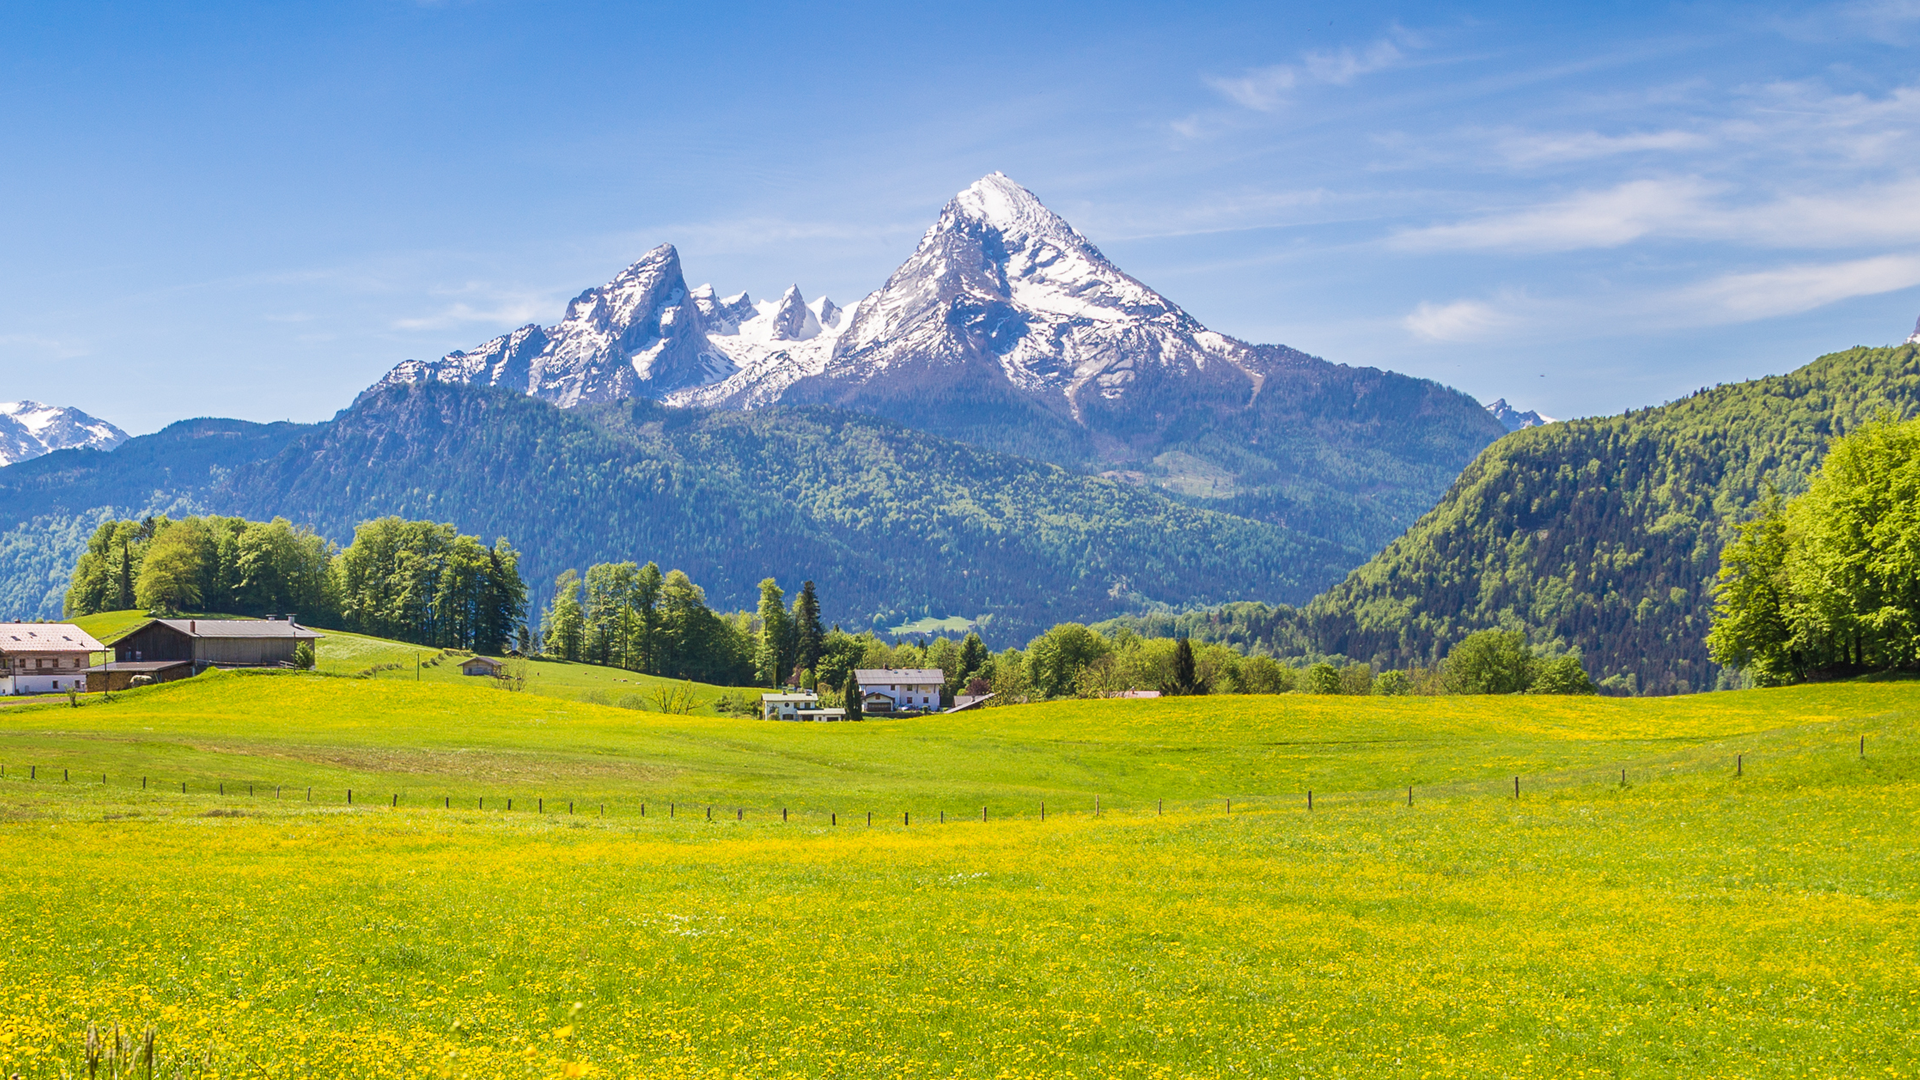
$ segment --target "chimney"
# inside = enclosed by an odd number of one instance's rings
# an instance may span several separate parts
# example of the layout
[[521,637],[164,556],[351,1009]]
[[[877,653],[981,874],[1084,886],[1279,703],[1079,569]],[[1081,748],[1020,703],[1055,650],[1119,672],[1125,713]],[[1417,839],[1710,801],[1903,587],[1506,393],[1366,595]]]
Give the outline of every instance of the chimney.
[[297,627],[297,615],[294,613],[287,613],[286,620],[289,625],[293,627]]

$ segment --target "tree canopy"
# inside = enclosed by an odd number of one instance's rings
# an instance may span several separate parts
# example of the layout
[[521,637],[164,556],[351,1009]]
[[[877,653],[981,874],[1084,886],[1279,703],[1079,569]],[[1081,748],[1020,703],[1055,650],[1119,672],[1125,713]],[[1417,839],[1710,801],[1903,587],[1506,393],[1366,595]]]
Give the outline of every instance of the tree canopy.
[[1771,685],[1856,673],[1920,669],[1920,420],[1901,422],[1884,417],[1832,442],[1825,461],[1805,492],[1789,501],[1769,497],[1726,546],[1715,586],[1715,621],[1707,643],[1717,663],[1747,671],[1758,684]]

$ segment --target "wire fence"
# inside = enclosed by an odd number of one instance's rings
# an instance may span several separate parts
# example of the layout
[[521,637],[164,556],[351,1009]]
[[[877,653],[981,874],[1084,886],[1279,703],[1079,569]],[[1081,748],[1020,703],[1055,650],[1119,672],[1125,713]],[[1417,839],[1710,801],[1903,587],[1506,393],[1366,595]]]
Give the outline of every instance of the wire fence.
[[468,786],[460,793],[388,785],[356,786],[291,785],[278,781],[114,775],[102,769],[34,763],[0,763],[0,785],[53,786],[158,799],[246,801],[255,805],[511,814],[679,823],[775,823],[829,826],[916,825],[1125,817],[1220,817],[1281,811],[1324,813],[1349,808],[1495,798],[1519,802],[1597,788],[1627,791],[1642,785],[1716,773],[1730,780],[1764,780],[1770,766],[1787,757],[1848,755],[1866,762],[1873,741],[1911,749],[1912,731],[1842,734],[1818,724],[1687,746],[1620,764],[1574,766],[1495,775],[1489,767],[1470,777],[1410,783],[1404,786],[1246,793],[1178,799],[1059,791],[1035,792],[1025,797],[1002,794],[915,799],[880,793],[858,794],[830,802],[815,796],[793,799],[621,792],[596,794],[480,793]]

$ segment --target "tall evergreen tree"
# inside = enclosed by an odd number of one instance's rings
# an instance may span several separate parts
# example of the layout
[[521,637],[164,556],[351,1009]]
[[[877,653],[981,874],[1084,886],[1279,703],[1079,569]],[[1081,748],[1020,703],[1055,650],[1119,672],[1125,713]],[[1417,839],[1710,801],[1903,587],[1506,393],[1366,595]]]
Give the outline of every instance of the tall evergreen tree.
[[793,628],[784,603],[784,595],[774,578],[768,577],[760,583],[759,619],[760,629],[755,651],[755,674],[762,685],[777,686],[793,671],[794,642]]
[[584,619],[579,597],[580,583],[578,572],[569,568],[556,578],[553,599],[542,620],[543,649],[548,655],[571,661],[577,661],[581,655]]
[[813,580],[805,580],[800,595],[794,603],[793,617],[794,654],[792,663],[797,667],[812,670],[817,667],[826,631],[821,619],[819,602]]

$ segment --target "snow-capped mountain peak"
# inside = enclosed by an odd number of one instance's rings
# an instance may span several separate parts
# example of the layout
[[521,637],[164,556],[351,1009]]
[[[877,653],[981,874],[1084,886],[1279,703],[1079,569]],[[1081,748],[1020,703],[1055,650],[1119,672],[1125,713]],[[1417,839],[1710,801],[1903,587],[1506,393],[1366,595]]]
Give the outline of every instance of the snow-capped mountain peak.
[[1510,432],[1557,422],[1554,418],[1546,416],[1536,411],[1521,411],[1511,407],[1503,397],[1486,406],[1486,410]]
[[16,402],[0,402],[0,467],[35,458],[57,450],[85,447],[110,451],[127,440],[128,436],[114,425],[97,419],[77,409],[46,405],[32,401],[24,400]]
[[1920,344],[1920,320],[1917,320],[1914,332],[1906,339],[1905,344]]
[[[383,383],[433,379],[515,386],[560,405],[644,395],[673,404],[750,408],[782,401],[852,404],[888,411],[897,397],[906,416],[935,405],[934,387],[949,387],[969,402],[983,393],[998,407],[1039,408],[1077,426],[1159,426],[1180,409],[1242,409],[1258,394],[1275,362],[1307,358],[1282,347],[1254,347],[1208,330],[1182,309],[1115,266],[1088,239],[1012,179],[996,171],[950,198],[911,254],[878,290],[847,311],[823,297],[809,304],[796,285],[772,301],[753,302],[745,293],[723,298],[711,286],[687,287],[675,248],[662,244],[601,287],[580,294],[554,328],[525,327],[472,351],[396,366]],[[1112,415],[1096,425],[1089,411]]]

